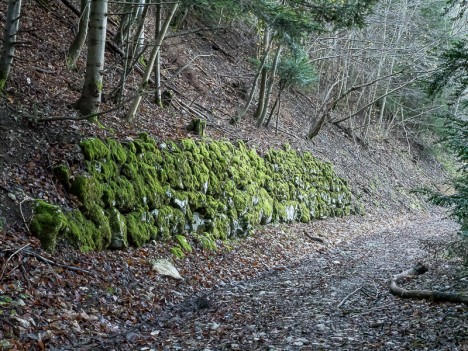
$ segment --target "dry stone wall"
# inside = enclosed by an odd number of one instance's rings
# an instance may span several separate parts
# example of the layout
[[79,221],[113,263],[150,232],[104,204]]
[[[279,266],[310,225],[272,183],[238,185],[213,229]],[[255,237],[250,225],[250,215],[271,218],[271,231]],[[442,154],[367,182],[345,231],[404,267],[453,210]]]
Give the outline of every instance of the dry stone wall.
[[105,141],[95,138],[83,140],[80,145],[84,158],[84,171],[71,172],[67,165],[61,165],[55,168],[55,173],[67,190],[79,200],[79,208],[67,211],[41,201],[36,202],[36,210],[30,228],[40,239],[45,248],[53,251],[58,237],[65,237],[82,250],[122,249],[130,245],[139,246],[153,240],[174,240],[173,254],[180,256],[191,249],[190,242],[196,241],[204,247],[215,248],[217,240],[224,240],[232,236],[248,235],[256,226],[273,222],[309,221],[330,216],[348,215],[351,210],[351,194],[345,181],[334,173],[331,164],[319,161],[308,152],[299,153],[287,146],[281,150],[271,149],[262,157],[241,142],[235,145],[227,141],[196,141],[189,139],[158,144],[145,133],[135,140],[123,143],[110,139]]

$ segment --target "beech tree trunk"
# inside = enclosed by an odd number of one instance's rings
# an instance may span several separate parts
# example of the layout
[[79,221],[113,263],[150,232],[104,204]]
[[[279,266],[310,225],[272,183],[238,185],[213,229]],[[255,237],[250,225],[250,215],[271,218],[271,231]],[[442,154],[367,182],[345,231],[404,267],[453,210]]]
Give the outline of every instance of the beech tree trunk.
[[70,47],[68,54],[67,61],[67,67],[70,69],[76,69],[76,63],[78,59],[86,40],[88,29],[89,18],[90,10],[90,0],[81,0],[81,13],[79,22],[78,31],[73,42]]
[[4,88],[9,76],[14,57],[16,41],[16,37],[18,30],[22,4],[20,0],[8,0],[7,17],[5,25],[3,43],[3,49],[1,54],[0,65],[0,93]]
[[98,112],[101,100],[103,85],[104,56],[105,52],[107,20],[108,0],[92,0],[90,10],[88,44],[87,63],[85,79],[81,97],[75,104],[76,108],[84,115],[91,115]]

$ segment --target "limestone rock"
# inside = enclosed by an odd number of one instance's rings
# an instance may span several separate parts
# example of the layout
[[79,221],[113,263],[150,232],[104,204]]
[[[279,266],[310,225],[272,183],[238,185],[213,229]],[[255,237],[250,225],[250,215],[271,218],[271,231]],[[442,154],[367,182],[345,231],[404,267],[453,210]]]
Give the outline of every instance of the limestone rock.
[[159,259],[157,260],[151,260],[150,263],[152,264],[153,270],[156,270],[159,274],[173,278],[177,280],[181,280],[183,279],[176,268],[173,265],[169,260],[165,259]]

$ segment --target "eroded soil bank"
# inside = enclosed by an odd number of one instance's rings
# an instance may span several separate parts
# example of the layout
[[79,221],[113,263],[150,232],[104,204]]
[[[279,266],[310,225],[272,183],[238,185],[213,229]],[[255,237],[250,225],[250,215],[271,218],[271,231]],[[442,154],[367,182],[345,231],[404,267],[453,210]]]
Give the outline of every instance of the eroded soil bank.
[[[427,263],[431,268],[429,272],[414,281],[405,282],[404,287],[467,291],[468,281],[456,279],[458,273],[454,268],[458,259],[434,254],[438,244],[456,231],[456,224],[444,218],[442,213],[404,215],[390,218],[373,215],[364,219],[359,217],[295,225],[282,237],[273,237],[270,246],[284,245],[290,235],[301,239],[304,256],[287,266],[273,264],[269,270],[256,278],[227,283],[217,279],[217,287],[191,295],[176,303],[169,303],[163,310],[148,316],[144,321],[125,327],[106,337],[85,338],[71,344],[69,348],[119,350],[129,349],[182,350],[468,350],[468,309],[463,305],[399,299],[388,293],[388,281],[392,275],[412,267],[418,260]],[[172,290],[172,295],[185,294],[182,284]],[[323,238],[323,243],[312,238]],[[258,247],[251,251],[258,253]]]

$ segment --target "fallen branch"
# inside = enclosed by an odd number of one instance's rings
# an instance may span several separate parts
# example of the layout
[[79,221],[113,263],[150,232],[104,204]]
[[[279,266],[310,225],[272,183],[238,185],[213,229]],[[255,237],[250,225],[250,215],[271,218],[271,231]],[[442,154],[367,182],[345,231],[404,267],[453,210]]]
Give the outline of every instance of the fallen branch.
[[418,263],[415,267],[393,276],[390,283],[390,292],[394,295],[399,296],[403,298],[420,299],[427,299],[433,301],[449,302],[460,303],[468,304],[468,295],[464,295],[462,294],[428,290],[409,290],[402,288],[397,285],[398,281],[402,280],[406,278],[413,278],[419,275],[423,274],[428,271],[427,267],[421,263]]
[[27,244],[13,252],[6,261],[3,266],[2,273],[1,271],[0,278],[0,282],[2,281],[7,265],[10,260],[17,254],[31,245],[29,243]]
[[36,258],[41,261],[49,264],[52,265],[58,266],[58,267],[77,272],[88,274],[94,277],[96,275],[92,272],[78,267],[65,265],[51,260],[44,257],[34,252],[30,251],[25,251],[25,253]]
[[12,257],[21,252],[26,255],[34,257],[40,261],[52,265],[69,270],[82,273],[88,274],[94,277],[96,275],[92,272],[78,267],[72,266],[67,265],[56,262],[42,256],[37,253],[32,251],[28,248],[31,244],[27,244],[19,249],[15,249],[7,247],[0,247],[0,250],[6,252],[13,252],[7,260],[4,265],[4,267],[0,276],[0,282],[4,272],[7,263],[12,259]]
[[304,231],[304,235],[310,239],[310,240],[319,242],[323,244],[325,244],[325,242],[322,238],[310,235],[309,233],[305,232]]
[[37,122],[43,122],[58,121],[65,120],[80,121],[82,120],[95,118],[115,111],[120,109],[126,105],[126,103],[130,102],[136,95],[133,95],[119,104],[114,107],[104,111],[96,113],[74,117],[67,116],[63,116],[40,118],[34,121]]
[[358,292],[364,287],[362,286],[360,286],[360,287],[356,289],[350,293],[338,304],[337,308],[339,308],[352,296]]

